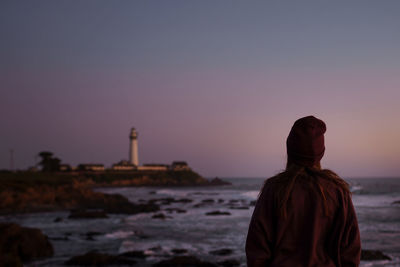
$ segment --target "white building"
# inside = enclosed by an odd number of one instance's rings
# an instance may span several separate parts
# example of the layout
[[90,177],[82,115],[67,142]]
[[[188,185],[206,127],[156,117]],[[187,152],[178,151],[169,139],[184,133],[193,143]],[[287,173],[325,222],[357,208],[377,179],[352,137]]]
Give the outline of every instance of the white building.
[[183,161],[174,161],[171,166],[171,170],[176,171],[188,171],[192,169],[188,166],[187,162]]
[[129,136],[130,140],[129,155],[129,162],[134,165],[137,166],[139,166],[138,149],[138,140],[137,142],[138,135],[137,130],[136,132],[135,128],[131,128],[131,131]]
[[60,164],[59,169],[60,171],[65,172],[72,171],[72,167],[68,164]]
[[164,164],[144,164],[143,166],[139,166],[138,165],[137,170],[142,171],[167,171],[169,168],[169,166]]
[[102,164],[82,164],[78,165],[78,170],[85,171],[104,171],[105,169],[104,165]]
[[121,160],[121,161],[115,164],[113,164],[111,169],[117,171],[129,171],[136,170],[136,166],[125,160]]

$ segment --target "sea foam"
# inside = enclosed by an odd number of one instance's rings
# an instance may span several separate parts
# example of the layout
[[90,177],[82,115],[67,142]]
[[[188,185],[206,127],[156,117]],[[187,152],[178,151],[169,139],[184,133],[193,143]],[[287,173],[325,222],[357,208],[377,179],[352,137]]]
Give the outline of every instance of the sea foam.
[[252,190],[254,191],[248,191],[241,194],[241,195],[250,199],[255,200],[258,198],[259,191]]
[[126,238],[135,234],[133,231],[114,231],[116,232],[109,233],[105,235],[106,238],[117,239],[122,239]]

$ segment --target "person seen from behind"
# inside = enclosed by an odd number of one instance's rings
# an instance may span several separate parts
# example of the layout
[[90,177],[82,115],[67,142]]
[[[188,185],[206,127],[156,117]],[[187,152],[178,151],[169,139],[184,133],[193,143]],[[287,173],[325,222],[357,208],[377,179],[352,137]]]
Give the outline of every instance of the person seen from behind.
[[250,223],[246,243],[246,251],[247,263],[249,267],[262,266],[302,267],[313,266],[329,267],[338,266],[358,266],[360,262],[361,247],[359,230],[348,184],[332,171],[321,168],[320,161],[325,153],[324,136],[327,127],[323,121],[312,116],[307,116],[296,121],[292,127],[286,142],[287,150],[287,164],[285,170],[273,177],[266,180],[260,193]]

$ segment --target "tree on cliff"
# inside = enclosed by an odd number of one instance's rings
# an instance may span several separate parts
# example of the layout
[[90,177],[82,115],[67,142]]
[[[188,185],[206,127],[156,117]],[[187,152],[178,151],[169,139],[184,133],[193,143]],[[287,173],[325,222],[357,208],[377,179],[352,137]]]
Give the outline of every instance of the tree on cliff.
[[42,159],[39,163],[42,167],[42,171],[45,172],[50,172],[59,171],[60,167],[60,163],[61,161],[59,158],[53,157],[53,152],[43,151],[38,154]]

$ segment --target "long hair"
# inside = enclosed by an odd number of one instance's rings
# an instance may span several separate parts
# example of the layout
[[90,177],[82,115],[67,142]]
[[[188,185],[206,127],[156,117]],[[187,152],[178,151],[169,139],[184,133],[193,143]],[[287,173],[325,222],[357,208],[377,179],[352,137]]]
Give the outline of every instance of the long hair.
[[[329,195],[323,185],[322,180],[328,181],[339,188],[344,193],[350,194],[349,184],[332,171],[327,169],[321,169],[320,163],[312,167],[307,167],[298,165],[288,160],[286,168],[284,171],[272,177],[275,182],[276,186],[275,196],[277,207],[281,216],[285,219],[287,217],[288,203],[294,186],[297,181],[308,185],[308,188],[313,191],[318,193],[322,199],[324,211],[324,215],[328,217],[331,216],[327,203]],[[269,179],[264,182],[264,187]],[[263,191],[263,188],[260,193]]]

